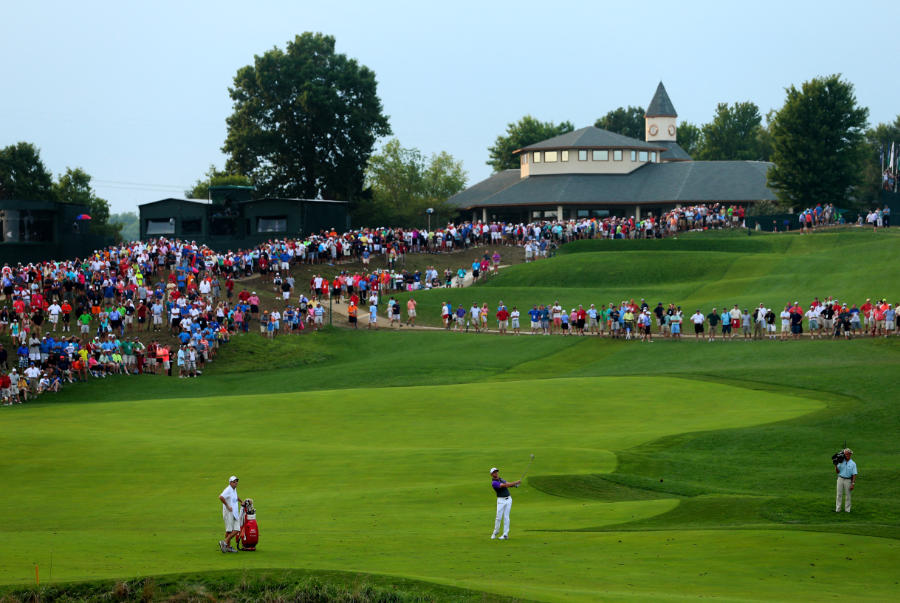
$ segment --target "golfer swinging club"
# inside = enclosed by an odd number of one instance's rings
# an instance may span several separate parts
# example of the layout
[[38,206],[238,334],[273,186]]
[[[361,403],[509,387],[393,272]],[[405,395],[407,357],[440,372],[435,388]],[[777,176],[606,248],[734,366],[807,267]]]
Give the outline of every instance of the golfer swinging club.
[[511,487],[517,487],[522,481],[506,482],[500,477],[498,468],[492,468],[490,472],[492,479],[492,485],[497,497],[497,509],[494,529],[490,539],[496,539],[502,521],[504,524],[504,530],[499,539],[504,540],[508,539],[510,524],[510,510],[512,500],[508,488]]
[[240,506],[242,502],[238,496],[236,490],[239,480],[236,476],[232,475],[229,479],[229,484],[218,497],[223,505],[222,509],[225,526],[225,540],[219,541],[220,550],[224,553],[237,551],[230,545],[232,538],[238,537],[240,530]]

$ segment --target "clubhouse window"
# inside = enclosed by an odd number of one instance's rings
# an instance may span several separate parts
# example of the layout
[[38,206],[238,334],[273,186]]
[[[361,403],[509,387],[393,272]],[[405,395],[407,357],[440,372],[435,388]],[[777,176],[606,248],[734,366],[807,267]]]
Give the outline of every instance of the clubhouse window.
[[592,157],[593,161],[609,161],[609,150],[593,150]]
[[656,162],[657,160],[657,153],[655,152],[650,152],[650,161],[652,162]]
[[558,151],[548,151],[544,153],[544,162],[548,163],[557,162],[558,160]]
[[577,210],[577,217],[580,218],[585,218],[589,217],[590,212],[586,209],[581,209]]
[[541,152],[534,152],[533,155],[533,163],[540,163],[541,161]]
[[621,150],[614,150],[613,153],[613,160],[616,161],[622,161],[623,159],[623,151]]
[[587,161],[588,157],[588,153],[587,150],[579,150],[578,153],[578,161]]
[[568,150],[564,150],[560,152],[561,159],[559,159],[563,162],[568,162],[569,160],[569,152]]
[[639,161],[644,162],[648,161],[648,152],[646,151],[641,151],[639,154]]
[[637,151],[634,150],[630,151],[630,158],[632,162],[635,162],[637,159],[636,152]]

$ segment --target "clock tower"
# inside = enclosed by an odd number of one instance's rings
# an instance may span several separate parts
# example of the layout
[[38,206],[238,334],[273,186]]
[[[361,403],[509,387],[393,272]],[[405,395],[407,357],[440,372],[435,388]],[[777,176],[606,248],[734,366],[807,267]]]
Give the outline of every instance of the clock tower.
[[677,113],[661,81],[647,109],[645,116],[645,142],[676,142],[677,124]]

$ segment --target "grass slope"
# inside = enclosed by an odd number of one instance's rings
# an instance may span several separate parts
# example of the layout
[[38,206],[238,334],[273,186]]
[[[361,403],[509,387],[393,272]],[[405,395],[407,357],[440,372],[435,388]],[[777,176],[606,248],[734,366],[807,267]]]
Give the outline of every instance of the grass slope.
[[499,299],[524,311],[537,304],[551,304],[557,300],[567,309],[593,303],[598,305],[644,298],[651,304],[673,302],[691,311],[701,307],[706,314],[712,306],[752,308],[761,303],[777,308],[799,299],[804,305],[817,296],[821,299],[829,295],[861,304],[866,298],[887,297],[891,302],[900,301],[900,266],[895,260],[900,243],[900,230],[875,234],[869,230],[756,236],[749,237],[729,233],[710,236],[692,232],[676,239],[624,241],[591,240],[579,241],[563,246],[559,256],[551,260],[513,266],[476,288],[420,292],[415,295],[420,304],[419,323],[440,324],[440,303],[445,300],[468,308],[473,303],[488,303],[493,312]]

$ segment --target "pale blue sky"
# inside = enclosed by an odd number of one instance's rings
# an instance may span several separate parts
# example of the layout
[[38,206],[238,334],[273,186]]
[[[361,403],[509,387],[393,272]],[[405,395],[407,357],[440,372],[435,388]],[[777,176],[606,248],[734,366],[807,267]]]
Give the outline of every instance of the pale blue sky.
[[764,113],[783,104],[785,87],[821,75],[840,73],[854,85],[859,103],[870,108],[870,123],[891,121],[900,113],[900,88],[895,31],[900,11],[897,0],[860,2],[577,2],[318,2],[4,2],[0,12],[0,147],[22,140],[36,143],[48,168],[56,174],[79,165],[94,177],[97,193],[110,201],[113,212],[136,210],[138,204],[182,194],[212,164],[224,166],[225,119],[232,109],[227,90],[237,69],[306,30],[334,35],[338,49],[376,72],[379,93],[395,134],[402,144],[429,153],[446,151],[463,162],[471,184],[488,176],[487,148],[509,123],[529,113],[542,120],[569,121],[582,128],[617,106],[647,105],[662,79],[681,119],[697,124],[710,120],[717,102],[754,101]]

